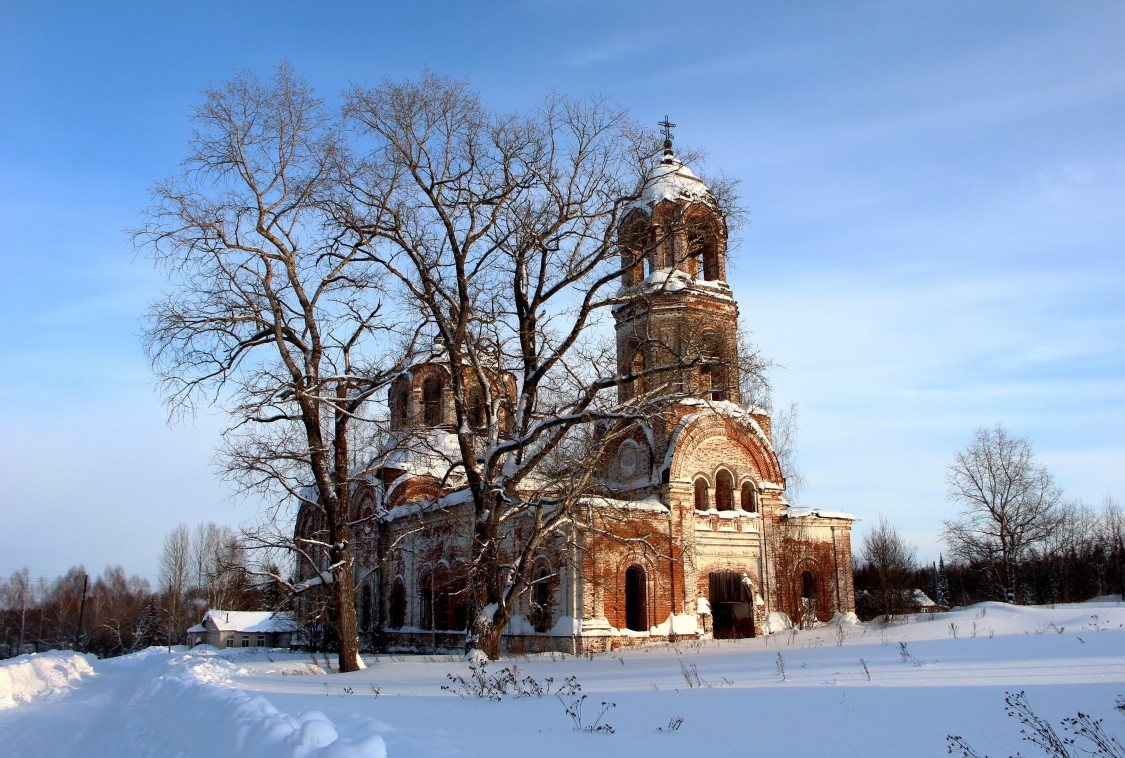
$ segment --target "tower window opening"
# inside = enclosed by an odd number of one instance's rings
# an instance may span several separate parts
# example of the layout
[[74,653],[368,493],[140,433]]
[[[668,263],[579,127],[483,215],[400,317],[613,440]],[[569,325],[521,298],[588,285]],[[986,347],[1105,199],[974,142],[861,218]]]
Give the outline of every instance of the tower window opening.
[[423,384],[423,423],[428,426],[436,426],[441,423],[441,404],[442,384],[440,379],[436,377],[426,378]]
[[630,372],[634,377],[632,381],[631,395],[634,397],[641,395],[645,392],[645,382],[644,377],[640,376],[646,369],[645,357],[643,351],[638,347],[634,347],[634,351],[630,368]]
[[397,429],[402,427],[406,424],[407,410],[407,397],[406,392],[401,383],[397,383],[392,389],[390,395],[390,406],[392,427]]

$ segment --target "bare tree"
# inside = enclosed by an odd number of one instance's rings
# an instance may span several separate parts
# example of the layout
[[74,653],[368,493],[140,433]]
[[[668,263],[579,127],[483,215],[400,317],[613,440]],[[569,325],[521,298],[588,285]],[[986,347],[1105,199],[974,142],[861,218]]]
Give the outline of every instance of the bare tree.
[[946,475],[948,498],[958,505],[957,518],[944,521],[943,537],[954,556],[985,567],[1001,599],[1019,601],[1021,594],[1019,568],[1020,559],[1029,547],[1046,539],[1059,522],[1059,507],[1062,496],[1049,471],[1035,460],[1031,445],[1026,439],[1012,436],[998,423],[994,428],[978,428],[969,447],[957,454]]
[[367,240],[353,234],[345,242],[331,213],[332,197],[348,182],[347,154],[337,119],[288,66],[282,65],[268,82],[246,73],[206,92],[194,115],[195,132],[181,173],[155,186],[146,224],[135,235],[136,243],[162,267],[171,282],[170,294],[150,308],[143,341],[172,411],[191,412],[199,403],[218,404],[230,414],[232,424],[224,436],[225,472],[247,492],[272,492],[280,509],[302,500],[322,514],[326,529],[322,540],[301,546],[315,568],[315,582],[331,585],[334,596],[341,671],[361,669],[356,625],[349,509],[357,462],[350,432],[365,401],[399,368],[388,356],[403,356],[412,336],[410,322],[396,322],[395,350],[388,349],[389,327],[382,321],[381,270],[359,251]]
[[[598,375],[596,366],[617,365],[587,334],[618,305],[623,265],[617,234],[622,219],[639,197],[645,171],[659,143],[608,102],[551,96],[526,115],[499,114],[486,109],[465,83],[429,74],[416,81],[352,90],[346,112],[363,140],[365,159],[352,176],[350,204],[341,210],[370,255],[395,281],[404,307],[424,321],[448,370],[459,456],[450,472],[466,484],[474,508],[472,547],[468,571],[468,646],[495,658],[517,600],[530,586],[535,559],[549,541],[585,524],[576,505],[595,488],[600,457],[615,434],[650,417],[677,390],[655,379],[679,366],[647,366],[642,374]],[[646,391],[619,402],[617,386],[646,379]]]
[[786,408],[775,411],[771,417],[772,431],[771,435],[773,448],[786,483],[786,495],[791,504],[796,504],[805,485],[805,479],[799,468],[797,457],[797,441],[798,435],[797,404],[793,403]]
[[1098,536],[1105,549],[1108,559],[1106,567],[1109,586],[1125,601],[1125,512],[1120,503],[1108,493],[1103,500],[1099,521]]
[[906,612],[912,600],[910,582],[916,567],[916,547],[908,543],[885,517],[881,517],[875,527],[864,534],[860,548],[860,573],[869,579],[868,591],[873,599],[874,611],[888,617]]
[[[6,621],[13,618],[18,632],[15,636],[17,641],[14,647],[16,655],[23,653],[28,630],[27,625],[29,614],[36,606],[36,600],[33,596],[33,587],[30,577],[30,570],[26,567],[13,572],[8,580],[0,580],[0,610],[7,611],[4,615]],[[5,638],[9,651],[13,649],[10,638],[6,633]]]
[[160,588],[165,594],[165,636],[171,644],[177,642],[184,633],[187,627],[186,621],[188,617],[186,603],[190,574],[191,539],[188,526],[182,522],[166,536],[162,548],[159,563],[159,576]]

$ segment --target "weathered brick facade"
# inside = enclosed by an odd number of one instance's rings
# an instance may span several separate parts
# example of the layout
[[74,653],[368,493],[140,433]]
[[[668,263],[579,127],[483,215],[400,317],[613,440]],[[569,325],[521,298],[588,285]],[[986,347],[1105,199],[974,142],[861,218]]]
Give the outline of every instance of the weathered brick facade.
[[[615,309],[620,401],[656,408],[648,424],[619,433],[598,469],[605,490],[583,501],[585,529],[572,528],[547,542],[505,642],[509,650],[585,652],[660,640],[707,635],[739,637],[776,629],[782,613],[796,623],[811,624],[854,609],[850,536],[852,516],[824,510],[791,507],[784,497],[785,482],[772,446],[769,416],[764,410],[742,404],[737,330],[739,309],[725,278],[727,241],[724,217],[703,183],[672,155],[669,144],[664,160],[651,174],[641,199],[624,219],[619,237],[624,265],[623,302]],[[461,480],[450,474],[452,405],[442,389],[450,374],[438,354],[395,384],[389,395],[392,423],[412,432],[402,451],[388,458],[381,471],[380,496],[390,515],[360,534],[358,578],[371,572],[359,617],[370,641],[392,648],[459,648],[465,623],[463,589],[472,536],[472,508]],[[491,396],[502,398],[516,388],[510,377],[496,378]],[[374,494],[356,496],[357,517],[374,511]],[[297,530],[314,528],[312,520],[302,515]]]

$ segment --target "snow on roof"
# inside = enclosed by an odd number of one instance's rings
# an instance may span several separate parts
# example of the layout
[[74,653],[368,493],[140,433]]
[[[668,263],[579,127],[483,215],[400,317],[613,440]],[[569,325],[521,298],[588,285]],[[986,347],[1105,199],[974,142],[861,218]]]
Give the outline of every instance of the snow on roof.
[[457,435],[441,429],[413,430],[407,439],[391,440],[388,444],[389,449],[381,460],[376,461],[373,465],[404,471],[411,475],[420,475],[427,474],[438,479],[444,478],[454,464],[462,460],[461,452]]
[[730,286],[725,281],[700,279],[676,268],[663,268],[654,270],[642,281],[627,287],[623,285],[619,290],[617,296],[630,298],[630,301],[619,303],[613,307],[615,311],[628,306],[639,293],[650,295],[681,292],[686,290],[705,291],[713,299],[734,301]]
[[269,633],[292,632],[299,628],[291,614],[266,611],[231,611],[212,609],[207,612],[202,623],[189,629],[189,633],[207,631],[205,622],[210,621],[218,631],[227,631]]
[[921,608],[936,607],[937,604],[920,589],[914,589],[912,593],[912,602]]
[[[697,421],[710,413],[714,413],[743,421],[751,431],[768,449],[772,450],[772,444],[753,415],[757,413],[766,413],[763,409],[752,406],[744,407],[729,401],[717,401],[699,398],[681,400],[680,405],[691,406],[701,406],[706,410],[684,416],[677,424],[671,436],[661,470],[666,471],[670,469],[682,435]],[[764,481],[762,487],[774,490],[774,486],[767,487]]]
[[657,496],[653,495],[639,500],[629,500],[606,497],[591,497],[583,498],[582,502],[593,506],[626,510],[668,513],[668,507]]
[[803,507],[790,507],[781,512],[781,517],[794,518],[807,517],[845,519],[853,521],[858,519],[854,515],[844,512],[821,508]]
[[677,201],[701,202],[714,205],[714,197],[701,179],[673,155],[668,155],[648,172],[640,198],[635,205],[641,207],[645,206],[652,207],[664,200]]

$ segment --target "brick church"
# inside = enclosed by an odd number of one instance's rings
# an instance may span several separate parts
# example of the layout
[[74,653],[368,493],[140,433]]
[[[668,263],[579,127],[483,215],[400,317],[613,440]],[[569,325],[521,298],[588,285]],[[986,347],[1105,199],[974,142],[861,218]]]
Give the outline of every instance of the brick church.
[[[624,217],[618,232],[624,275],[614,312],[618,376],[634,378],[618,383],[620,402],[670,398],[646,424],[602,431],[609,441],[598,465],[596,490],[582,501],[584,527],[561,531],[537,560],[531,585],[503,640],[507,650],[585,652],[673,639],[747,637],[776,631],[790,624],[808,626],[854,610],[850,514],[790,505],[785,498],[785,480],[772,446],[768,411],[742,401],[737,301],[726,279],[727,239],[725,219],[709,189],[674,153],[668,139],[662,160],[649,172],[640,197]],[[393,649],[462,649],[466,622],[464,579],[474,515],[465,488],[434,483],[458,456],[446,365],[436,350],[395,381],[388,395],[392,431],[425,441],[382,456],[370,482],[352,499],[356,512],[357,610],[362,641]],[[298,536],[315,530],[315,519],[304,509],[296,522]],[[515,385],[512,376],[495,377],[495,392]]]

